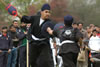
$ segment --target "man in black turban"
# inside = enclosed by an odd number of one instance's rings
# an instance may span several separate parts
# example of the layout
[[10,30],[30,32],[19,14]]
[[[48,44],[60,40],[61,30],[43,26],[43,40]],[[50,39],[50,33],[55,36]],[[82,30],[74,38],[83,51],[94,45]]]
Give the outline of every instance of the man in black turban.
[[[40,12],[41,16],[40,15],[30,16],[22,16],[21,21],[21,22],[30,23],[31,23],[31,28],[30,26],[29,33],[30,36],[29,41],[30,41],[29,45],[30,43],[29,48],[29,56],[30,66],[32,67],[36,67],[34,66],[38,67],[36,66],[41,67],[53,67],[53,62],[50,46],[49,41],[49,37],[45,37],[48,35],[49,35],[47,32],[47,26],[51,25],[49,26],[52,27],[53,27],[51,20],[49,19],[50,15],[50,11],[51,9],[49,4],[44,4],[42,7]],[[47,23],[46,26],[46,28],[45,26],[42,30],[42,26],[46,23]],[[37,61],[39,57],[41,58],[39,60],[37,64]],[[47,35],[45,36],[43,35],[45,34],[47,33]],[[43,31],[46,33],[41,32]]]
[[80,35],[79,37],[80,33],[76,28],[75,30],[72,26],[72,24],[74,20],[72,16],[68,15],[64,17],[64,22],[65,26],[62,32],[61,36],[60,40],[61,38],[61,48],[59,52],[59,55],[62,56],[64,67],[76,67],[77,58],[79,50],[78,42],[80,37]]
[[[79,50],[79,46],[78,45],[79,39],[82,37],[80,36],[81,34],[77,28],[73,28],[72,25],[72,24],[74,20],[72,16],[68,15],[64,17],[64,25],[65,25],[58,35],[59,35],[60,33],[60,37],[58,36],[60,39],[61,43],[61,47],[59,53],[60,56],[62,56],[63,62],[64,67],[76,67],[77,58]],[[48,30],[49,34],[54,35],[56,35],[58,34],[54,34],[57,32],[55,30],[51,30],[49,27]]]

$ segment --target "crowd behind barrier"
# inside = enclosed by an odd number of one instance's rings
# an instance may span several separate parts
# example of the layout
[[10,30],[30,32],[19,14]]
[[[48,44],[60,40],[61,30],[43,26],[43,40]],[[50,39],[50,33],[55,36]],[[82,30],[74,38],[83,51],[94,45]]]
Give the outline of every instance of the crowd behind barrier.
[[[1,64],[0,62],[0,67],[26,67],[26,49],[27,51],[26,47],[27,43],[26,43],[27,41],[28,31],[31,24],[25,24],[24,22],[20,24],[20,26],[18,25],[18,21],[16,20],[14,20],[12,24],[7,28],[8,27],[3,27],[1,32],[0,35],[0,39],[2,39],[2,42],[0,40],[0,60]],[[77,67],[100,67],[100,64],[97,62],[100,62],[100,56],[99,58],[100,54],[100,27],[93,24],[91,24],[84,29],[83,28],[83,23],[73,23],[72,26],[74,28],[78,28],[83,35],[83,43],[81,47],[79,48],[82,49],[85,51],[85,61],[79,61],[78,59],[77,63]],[[57,45],[56,49],[57,48],[56,50],[53,46],[51,47],[53,54],[54,59],[53,59],[54,61],[54,65],[55,63],[54,67],[58,66],[59,67],[63,67],[63,65],[62,58],[57,54],[55,53],[58,53],[61,45],[57,42],[61,42],[58,40],[56,40],[56,47]],[[15,48],[15,53],[13,53],[13,52]],[[3,47],[2,44],[3,43],[4,43]],[[12,56],[10,56],[11,54],[12,52]],[[9,45],[8,46],[8,47],[5,46]],[[16,56],[15,57],[15,58],[12,57]],[[62,22],[61,24],[63,24]],[[9,44],[6,44],[7,43]]]

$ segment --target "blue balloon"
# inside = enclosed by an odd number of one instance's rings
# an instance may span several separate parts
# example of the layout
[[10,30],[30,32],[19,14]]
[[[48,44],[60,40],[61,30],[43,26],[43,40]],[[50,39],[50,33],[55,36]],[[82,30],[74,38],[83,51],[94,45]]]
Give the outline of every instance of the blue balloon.
[[8,5],[6,8],[9,14],[12,15],[17,16],[17,11],[15,7],[9,4]]

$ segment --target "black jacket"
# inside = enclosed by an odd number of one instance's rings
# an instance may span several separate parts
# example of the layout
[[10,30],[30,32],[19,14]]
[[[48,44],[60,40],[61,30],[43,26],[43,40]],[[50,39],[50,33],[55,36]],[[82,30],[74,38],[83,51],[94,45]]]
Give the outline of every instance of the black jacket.
[[[45,20],[42,24],[41,26],[39,26],[40,20],[40,16],[36,16],[38,15],[34,16],[23,16],[21,20],[21,22],[30,23],[31,23],[31,25],[30,30],[29,28],[30,34],[31,34],[38,38],[46,38],[44,37],[44,33],[41,32],[46,29],[44,29],[44,28],[48,28],[46,27],[50,25],[47,24],[50,24],[51,24],[51,27],[53,27],[52,23],[48,23],[49,21],[51,22],[51,20],[49,19]],[[45,27],[43,26],[44,24],[47,26]],[[44,32],[46,32],[45,35],[47,33],[45,30]],[[45,23],[46,23],[47,23],[46,25]],[[43,27],[42,29],[42,25]]]

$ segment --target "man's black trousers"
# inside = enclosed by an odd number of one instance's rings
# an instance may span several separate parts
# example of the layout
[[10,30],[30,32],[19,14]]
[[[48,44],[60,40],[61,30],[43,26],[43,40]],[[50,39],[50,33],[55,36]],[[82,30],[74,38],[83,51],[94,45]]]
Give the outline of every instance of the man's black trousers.
[[52,56],[52,52],[50,46],[51,45],[47,42],[43,42],[39,41],[40,42],[36,41],[38,42],[34,42],[30,44],[29,49],[29,53],[30,51],[29,55],[29,59],[30,63],[29,61],[31,67],[53,67],[54,66]]
[[70,52],[68,53],[62,54],[62,56],[64,67],[76,67],[77,59],[78,53],[74,53]]

